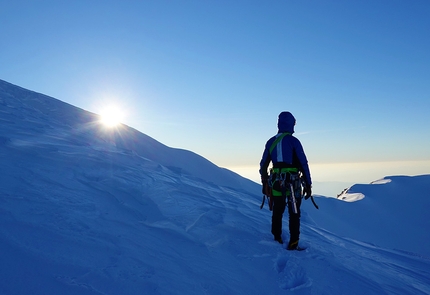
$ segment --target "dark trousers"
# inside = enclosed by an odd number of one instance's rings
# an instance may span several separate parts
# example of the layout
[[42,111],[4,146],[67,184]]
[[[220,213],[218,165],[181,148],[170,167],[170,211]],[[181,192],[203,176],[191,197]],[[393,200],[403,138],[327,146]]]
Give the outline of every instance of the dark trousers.
[[[272,228],[271,231],[275,238],[281,237],[282,233],[282,220],[284,211],[287,204],[287,198],[282,196],[274,196],[273,199],[272,224]],[[300,197],[296,199],[297,213],[293,213],[293,208],[291,202],[288,202],[289,226],[290,238],[290,242],[298,241],[300,233],[300,213],[301,199]]]

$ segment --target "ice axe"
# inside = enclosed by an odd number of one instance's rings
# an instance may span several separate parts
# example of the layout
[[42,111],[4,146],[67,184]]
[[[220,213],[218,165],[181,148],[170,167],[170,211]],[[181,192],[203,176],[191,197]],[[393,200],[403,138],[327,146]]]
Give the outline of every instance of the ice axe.
[[316,203],[314,199],[313,195],[308,196],[307,194],[305,197],[305,201],[306,200],[310,197],[312,202],[316,209],[319,209],[319,207]]

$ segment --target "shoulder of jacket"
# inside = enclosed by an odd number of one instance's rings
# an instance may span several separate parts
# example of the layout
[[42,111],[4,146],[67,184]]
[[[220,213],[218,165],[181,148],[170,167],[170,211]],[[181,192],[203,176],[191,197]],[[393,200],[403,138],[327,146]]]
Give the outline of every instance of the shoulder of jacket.
[[276,141],[277,136],[275,135],[276,136],[272,136],[267,142],[267,144],[272,143],[275,139]]

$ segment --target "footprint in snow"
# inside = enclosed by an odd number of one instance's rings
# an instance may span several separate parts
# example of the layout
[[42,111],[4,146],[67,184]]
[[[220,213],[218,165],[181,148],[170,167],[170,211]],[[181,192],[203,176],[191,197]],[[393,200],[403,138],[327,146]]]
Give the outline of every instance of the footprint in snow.
[[292,255],[283,255],[278,257],[275,262],[275,268],[280,276],[279,282],[280,284],[280,288],[291,291],[311,286],[312,283],[310,278],[307,275],[304,269],[299,265],[300,261],[296,262],[297,258]]

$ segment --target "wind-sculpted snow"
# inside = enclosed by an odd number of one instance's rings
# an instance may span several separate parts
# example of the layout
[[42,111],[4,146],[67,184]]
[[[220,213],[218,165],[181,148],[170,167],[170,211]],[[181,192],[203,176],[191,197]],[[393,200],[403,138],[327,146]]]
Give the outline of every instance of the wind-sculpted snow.
[[[250,294],[430,294],[430,260],[419,254],[396,250],[397,246],[381,248],[370,241],[362,241],[328,231],[311,221],[318,212],[309,201],[304,202],[301,245],[308,247],[305,251],[291,252],[272,240],[270,232],[270,211],[266,208],[259,210],[261,187],[225,170],[190,152],[179,151],[182,161],[174,161],[177,150],[166,147],[145,135],[123,125],[120,133],[110,134],[98,128],[96,116],[56,100],[0,81],[0,220],[0,294]],[[370,198],[366,190],[363,201],[343,204],[355,205]],[[320,211],[329,210],[323,201]],[[196,172],[205,167],[204,177]]]

